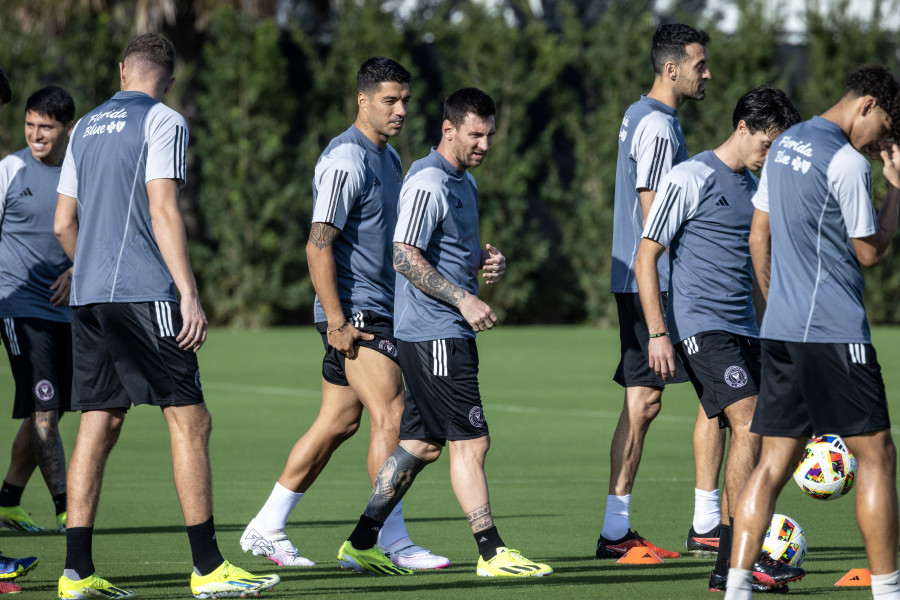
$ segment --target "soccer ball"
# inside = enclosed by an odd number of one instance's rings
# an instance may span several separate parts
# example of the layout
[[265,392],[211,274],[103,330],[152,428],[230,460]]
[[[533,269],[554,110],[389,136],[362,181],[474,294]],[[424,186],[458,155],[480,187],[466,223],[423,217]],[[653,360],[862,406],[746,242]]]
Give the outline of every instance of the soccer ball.
[[779,560],[793,566],[800,566],[804,561],[807,549],[807,544],[805,536],[799,524],[789,517],[775,513],[764,538],[762,549],[774,559]]
[[836,435],[823,435],[809,439],[801,460],[794,474],[794,479],[803,491],[814,498],[825,500],[839,498],[847,494],[853,487],[856,473],[857,461],[841,438]]

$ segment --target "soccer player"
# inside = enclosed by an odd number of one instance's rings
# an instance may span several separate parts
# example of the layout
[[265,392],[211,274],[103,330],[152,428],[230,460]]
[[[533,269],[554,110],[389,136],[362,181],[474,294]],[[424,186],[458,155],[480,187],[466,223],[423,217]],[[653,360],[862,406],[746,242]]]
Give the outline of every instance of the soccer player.
[[[2,556],[0,553],[0,594],[13,593],[17,593],[21,592],[21,587],[9,581],[25,574],[37,566],[38,559],[35,557],[20,559]],[[11,89],[9,81],[2,67],[0,67],[0,110],[11,101]]]
[[[728,576],[726,599],[741,600],[751,597],[752,568],[774,509],[776,497],[790,477],[811,434],[839,434],[858,460],[856,514],[868,556],[874,599],[900,599],[900,574],[898,570],[898,504],[896,478],[896,449],[892,440],[885,389],[865,313],[861,266],[872,267],[885,256],[897,228],[900,197],[900,147],[885,140],[900,133],[900,84],[894,74],[882,66],[863,66],[848,74],[843,97],[824,113],[787,130],[774,143],[775,156],[767,162],[754,203],[756,209],[751,234],[754,267],[767,293],[767,308],[762,325],[762,383],[751,430],[762,436],[761,458],[736,502],[732,566]],[[866,156],[881,160],[888,193],[877,215],[872,204],[872,171]]]
[[[759,437],[748,431],[757,396],[759,376],[759,333],[753,299],[753,275],[749,241],[753,210],[752,199],[759,181],[750,171],[763,167],[772,142],[781,132],[800,121],[800,116],[784,92],[765,85],[742,95],[733,111],[733,134],[715,150],[703,152],[673,168],[660,182],[660,193],[652,204],[636,257],[635,273],[648,330],[649,367],[665,381],[677,374],[676,353],[693,384],[707,418],[731,429],[731,439],[725,464],[725,497],[734,500],[759,458]],[[729,557],[732,515],[726,514],[722,520],[716,565],[709,582],[710,591],[724,591]],[[667,248],[670,277],[667,312],[663,313],[657,264]],[[780,566],[765,555],[757,568],[772,573]]]
[[129,598],[135,595],[97,576],[92,559],[92,534],[105,466],[131,404],[159,406],[169,427],[175,484],[187,529],[194,564],[190,586],[195,597],[205,598],[255,593],[279,583],[278,575],[255,576],[223,560],[215,538],[208,446],[212,420],[203,400],[196,354],[206,339],[207,323],[189,261],[184,227],[177,203],[179,187],[185,180],[188,133],[184,118],[160,102],[173,83],[175,51],[170,41],[157,34],[145,34],[129,42],[119,67],[122,90],[77,122],[63,164],[54,229],[60,244],[75,264],[72,284],[73,408],[83,411],[68,474],[69,508],[65,569],[58,583],[59,598],[109,597]]
[[[684,24],[667,24],[659,27],[653,37],[650,56],[654,71],[654,82],[649,93],[643,96],[626,111],[620,131],[615,193],[611,292],[615,293],[620,329],[621,359],[613,379],[625,388],[624,404],[610,447],[610,480],[604,519],[596,553],[597,558],[619,558],[634,546],[647,546],[663,558],[676,558],[678,553],[662,549],[644,539],[631,530],[630,517],[631,492],[640,462],[645,437],[651,422],[660,411],[662,392],[665,384],[687,381],[686,372],[678,365],[676,376],[665,382],[649,369],[647,353],[648,331],[641,308],[634,272],[634,263],[645,219],[658,189],[660,179],[675,165],[687,159],[688,154],[677,111],[688,100],[702,100],[711,75],[707,64],[709,35]],[[699,410],[693,438],[696,470],[695,513],[687,541],[688,550],[694,552],[713,552],[718,546],[719,503],[718,478],[724,446],[723,432]],[[668,263],[662,260],[659,267],[661,291],[667,293]]]
[[69,408],[72,375],[71,310],[68,306],[72,264],[53,235],[53,222],[57,200],[56,190],[69,135],[74,127],[75,104],[68,92],[58,86],[49,86],[36,91],[26,102],[25,135],[28,146],[0,161],[0,316],[4,322],[0,334],[6,347],[16,386],[13,417],[23,420],[13,444],[9,469],[0,491],[0,521],[12,528],[25,531],[43,531],[20,506],[24,488],[37,465],[40,469],[54,502],[58,530],[64,531],[66,520],[66,458],[58,427],[58,416]]
[[[284,532],[289,514],[325,467],[334,451],[359,428],[363,408],[370,414],[370,437],[367,465],[370,481],[374,482],[379,468],[397,446],[403,402],[403,387],[393,330],[394,274],[391,259],[391,238],[397,218],[397,204],[402,178],[400,157],[387,143],[402,131],[409,100],[410,73],[390,58],[372,57],[360,67],[357,77],[358,114],[354,124],[330,143],[317,162],[313,187],[314,203],[312,227],[306,249],[311,278],[316,291],[315,320],[325,348],[322,372],[322,404],[317,419],[294,446],[281,475],[264,506],[246,528],[240,540],[242,549],[267,557],[280,565],[302,566],[315,564],[300,555]],[[380,546],[396,565],[420,570],[447,567],[450,561],[412,543],[403,520],[402,507],[399,503],[381,531]]]
[[469,523],[479,549],[477,573],[482,576],[539,576],[552,573],[550,566],[532,562],[506,546],[494,526],[483,465],[490,442],[478,387],[478,358],[474,336],[498,324],[493,310],[477,296],[479,268],[488,284],[498,282],[507,268],[503,255],[488,243],[482,250],[479,242],[477,186],[468,170],[481,165],[493,141],[495,108],[492,99],[479,89],[465,88],[452,93],[444,103],[441,141],[427,157],[413,163],[400,193],[399,216],[393,238],[393,265],[398,274],[394,314],[400,364],[407,387],[399,444],[380,468],[370,499],[354,531],[338,552],[338,563],[345,569],[389,575],[407,575],[413,571],[395,566],[376,545],[379,530],[423,467],[439,457],[445,443],[449,443],[451,484]]

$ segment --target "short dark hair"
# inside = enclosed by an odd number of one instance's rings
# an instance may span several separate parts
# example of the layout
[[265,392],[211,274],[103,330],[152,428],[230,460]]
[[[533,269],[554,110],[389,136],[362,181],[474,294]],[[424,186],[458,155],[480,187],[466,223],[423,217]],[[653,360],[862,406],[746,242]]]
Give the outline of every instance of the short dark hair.
[[781,90],[768,85],[762,85],[745,93],[738,101],[733,112],[733,127],[736,128],[742,119],[752,133],[761,132],[768,134],[779,134],[795,124],[801,121],[801,116],[787,95]]
[[655,75],[662,75],[665,64],[670,60],[681,64],[688,56],[686,48],[690,44],[697,43],[705,47],[710,43],[710,35],[705,31],[696,29],[687,25],[675,23],[660,25],[653,35],[650,56]]
[[123,57],[123,63],[129,59],[136,60],[148,66],[161,70],[167,78],[171,78],[174,72],[176,53],[173,45],[167,38],[155,33],[147,33],[132,40],[126,48]]
[[887,113],[891,120],[892,134],[895,138],[900,136],[900,84],[893,72],[884,66],[871,64],[861,66],[850,72],[845,80],[845,96],[858,97],[869,95],[875,99],[878,106]]
[[397,62],[389,58],[379,56],[370,58],[360,66],[357,76],[357,91],[370,95],[375,94],[383,82],[409,83],[411,79],[411,74]]
[[56,86],[47,86],[36,91],[28,98],[26,103],[25,112],[32,111],[44,116],[49,116],[61,123],[66,124],[74,120],[75,114],[75,104],[70,94],[63,88]]
[[6,104],[10,102],[12,97],[11,93],[11,89],[9,81],[5,73],[0,66],[0,103]]
[[494,103],[491,97],[481,90],[469,87],[455,91],[445,99],[443,107],[443,119],[449,121],[457,129],[465,120],[467,114],[472,113],[483,118],[493,116],[496,112]]

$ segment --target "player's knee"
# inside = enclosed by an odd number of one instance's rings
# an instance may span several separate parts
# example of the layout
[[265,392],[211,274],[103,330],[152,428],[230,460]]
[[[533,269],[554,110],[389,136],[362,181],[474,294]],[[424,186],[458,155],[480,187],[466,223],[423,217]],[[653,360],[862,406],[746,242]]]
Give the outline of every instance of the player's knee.
[[338,442],[341,443],[352,437],[359,429],[361,420],[357,419],[356,420],[343,422],[334,424],[331,430],[332,438]]

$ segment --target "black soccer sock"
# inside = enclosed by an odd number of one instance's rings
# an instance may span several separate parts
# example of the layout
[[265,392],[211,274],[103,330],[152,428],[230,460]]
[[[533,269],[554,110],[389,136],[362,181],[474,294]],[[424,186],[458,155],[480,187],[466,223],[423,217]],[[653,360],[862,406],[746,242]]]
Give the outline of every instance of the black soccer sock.
[[377,543],[379,533],[385,522],[373,519],[362,514],[358,523],[348,539],[354,548],[358,550],[367,550],[373,548]]
[[95,572],[94,564],[92,560],[92,539],[93,527],[73,527],[66,530],[66,549],[65,570],[73,573],[65,575],[74,580],[80,580],[88,577]]
[[719,530],[719,548],[717,553],[714,571],[716,574],[727,576],[730,562],[732,531],[730,525],[721,524]]
[[21,498],[24,490],[24,486],[18,486],[11,484],[4,480],[3,483],[2,488],[0,488],[0,506],[7,507],[17,506],[21,504]]
[[67,493],[63,491],[63,493],[55,495],[52,498],[55,510],[55,514],[58,515],[64,512],[67,512]]
[[479,553],[483,559],[487,561],[496,556],[498,548],[506,546],[500,537],[496,525],[489,528],[473,534],[478,546]]
[[202,576],[207,575],[220,566],[224,561],[217,544],[214,522],[212,515],[206,522],[186,527],[192,554],[193,565],[198,574]]

